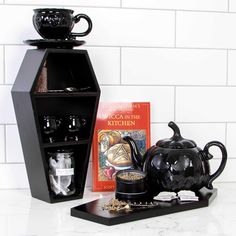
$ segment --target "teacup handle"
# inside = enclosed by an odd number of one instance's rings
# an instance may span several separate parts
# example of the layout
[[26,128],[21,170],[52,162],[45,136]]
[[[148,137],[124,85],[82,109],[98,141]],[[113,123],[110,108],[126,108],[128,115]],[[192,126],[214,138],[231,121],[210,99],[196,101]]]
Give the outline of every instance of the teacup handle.
[[214,157],[209,153],[209,148],[212,146],[216,146],[220,148],[222,155],[222,159],[219,167],[214,174],[210,175],[210,177],[208,183],[206,187],[209,189],[213,189],[212,182],[221,174],[225,167],[227,160],[227,151],[224,145],[220,142],[216,141],[212,141],[212,142],[207,143],[204,148],[203,152],[204,152],[206,156],[205,156],[207,160],[209,160]]
[[88,28],[85,32],[79,33],[74,33],[72,32],[69,36],[70,38],[81,37],[88,35],[91,32],[92,28],[92,22],[91,20],[87,15],[83,14],[78,14],[74,16],[74,22],[77,23],[81,20],[79,19],[84,19],[86,20],[88,24]]

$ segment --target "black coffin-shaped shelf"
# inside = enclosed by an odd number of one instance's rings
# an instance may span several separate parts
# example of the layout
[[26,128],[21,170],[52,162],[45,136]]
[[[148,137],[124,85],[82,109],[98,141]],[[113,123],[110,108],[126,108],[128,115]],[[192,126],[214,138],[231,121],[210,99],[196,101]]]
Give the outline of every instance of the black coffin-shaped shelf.
[[[92,140],[98,105],[100,94],[100,89],[87,52],[86,50],[61,49],[38,49],[27,51],[24,58],[12,89],[12,95],[18,127],[29,181],[32,196],[47,202],[51,203],[75,199],[83,197]],[[58,149],[73,150],[74,166],[74,178],[75,192],[69,196],[58,196],[51,191],[49,176],[49,161],[48,153],[56,152]],[[42,121],[46,116],[51,117],[55,117],[59,120],[68,119],[68,116],[75,116],[82,120],[81,123],[85,121],[76,140],[72,139],[66,138],[66,129],[62,129],[56,135],[54,140],[46,140]]]

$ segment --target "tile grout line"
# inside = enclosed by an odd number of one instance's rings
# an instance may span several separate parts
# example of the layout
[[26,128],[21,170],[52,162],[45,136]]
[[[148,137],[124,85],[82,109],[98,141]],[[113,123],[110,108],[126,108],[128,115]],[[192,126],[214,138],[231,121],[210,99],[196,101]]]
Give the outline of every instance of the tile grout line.
[[[236,50],[236,48],[220,48],[196,47],[185,47],[177,46],[179,47],[169,46],[153,46],[135,45],[128,45],[130,46],[124,45],[99,45],[88,44],[84,45],[85,48],[94,47],[102,48],[100,47],[107,48],[121,48],[119,47],[125,48],[129,48],[146,49],[144,48],[151,49],[165,49],[188,50],[211,50],[220,51],[225,50],[223,51],[230,50]],[[0,46],[19,46],[26,47],[26,45],[19,43],[14,43],[8,44],[0,43]],[[32,49],[35,49],[33,46]]]
[[5,85],[6,84],[6,80],[5,75],[6,74],[5,72],[6,68],[5,70],[6,63],[4,62],[6,61],[5,54],[6,56],[5,49],[5,45],[3,45],[3,84]]
[[228,0],[228,12],[230,12],[230,0]]
[[174,120],[176,123],[176,86],[174,86]]
[[3,126],[4,130],[4,163],[7,163],[7,151],[6,150],[7,144],[6,141],[7,143],[6,130],[6,126],[8,125],[4,124]]
[[[225,124],[227,122],[229,124],[235,124],[236,122],[236,121],[234,122],[220,121],[222,122],[218,121],[220,122],[214,121],[209,121],[207,122],[203,121],[205,122],[201,121],[178,121],[179,124],[191,124],[189,125],[193,124],[191,125],[200,124]],[[169,120],[167,121],[152,121],[151,124],[168,124]]]
[[229,51],[227,48],[226,55],[226,86],[230,85],[229,84],[228,82],[229,76]]
[[120,8],[123,8],[122,4],[122,0],[120,0]]
[[227,149],[227,141],[228,127],[228,123],[226,121],[225,126],[225,145]]
[[[163,8],[139,7],[123,7],[122,5],[122,9],[125,10],[140,10],[159,11],[167,11],[171,12],[176,11],[190,12],[209,13],[219,13],[226,14],[224,13],[236,14],[236,12],[235,11],[221,10],[209,10],[191,9],[181,9],[175,8],[177,9],[169,8]],[[67,7],[72,7],[79,8],[77,7],[83,8],[87,8],[110,9],[121,9],[120,4],[116,6],[107,6],[89,5],[72,5],[74,4],[68,5],[64,5],[58,4],[60,5],[44,4],[27,4],[5,3],[0,3],[0,5],[13,6],[32,6],[32,7],[36,6],[51,7],[55,7],[55,6],[64,8]]]
[[[119,86],[136,87],[168,87],[181,87],[204,88],[229,88],[229,86],[223,85],[201,85],[197,84],[193,85],[187,84],[183,85],[173,84],[169,85],[171,84],[127,84],[121,83],[123,84],[100,84],[101,88],[103,85],[104,87],[111,86],[115,87]],[[230,85],[230,87],[235,88],[236,86],[236,85]]]
[[176,49],[177,41],[176,43],[177,40],[177,36],[176,38],[177,34],[177,11],[175,11],[175,26],[174,39],[174,46]]

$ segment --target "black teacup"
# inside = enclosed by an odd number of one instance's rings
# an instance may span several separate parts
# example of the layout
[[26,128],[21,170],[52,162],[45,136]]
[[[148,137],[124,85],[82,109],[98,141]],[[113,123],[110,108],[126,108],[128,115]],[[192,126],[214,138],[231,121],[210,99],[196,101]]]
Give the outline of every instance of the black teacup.
[[56,139],[58,129],[61,125],[61,119],[58,119],[54,116],[43,116],[41,119],[42,126],[44,135],[44,141],[47,142],[51,143],[55,142],[55,137]]
[[82,127],[83,126],[85,126],[87,122],[86,119],[81,118],[77,115],[71,115],[69,116],[68,116],[65,122],[66,134],[64,141],[78,141],[79,139],[79,134]]
[[[80,37],[88,35],[91,32],[92,28],[92,22],[90,18],[86,15],[84,14],[78,14],[74,16],[73,15],[74,10],[67,9],[47,8],[43,8],[41,9],[34,9],[33,22],[33,24],[36,30],[43,38],[48,39],[75,39],[75,37]],[[86,20],[88,24],[88,28],[85,32],[79,33],[73,33],[71,32],[74,26],[74,24],[79,22],[82,18]]]

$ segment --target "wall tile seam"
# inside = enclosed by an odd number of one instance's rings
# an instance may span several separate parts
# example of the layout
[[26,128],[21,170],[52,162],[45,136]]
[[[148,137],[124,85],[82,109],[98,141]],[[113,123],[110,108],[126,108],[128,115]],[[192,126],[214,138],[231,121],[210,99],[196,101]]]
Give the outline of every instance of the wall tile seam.
[[176,49],[177,41],[177,11],[175,11],[175,20],[174,25],[175,23],[174,30],[174,46]]
[[225,145],[227,148],[228,140],[228,125],[229,124],[225,123],[225,138],[224,136],[225,140]]
[[106,5],[108,6],[94,5],[85,5],[81,4],[75,5],[74,4],[70,5],[54,4],[38,4],[16,3],[0,3],[0,5],[11,6],[33,6],[31,7],[37,6],[55,7],[56,6],[65,8],[68,7],[72,7],[93,8],[97,8],[102,9],[102,8],[106,9],[108,8],[112,9],[131,10],[141,10],[160,11],[173,11],[192,12],[197,12],[216,13],[229,13],[236,14],[236,11],[228,11],[228,7],[226,10],[211,10],[195,9],[191,9],[171,8],[166,8],[146,7],[125,7],[122,3],[122,8],[119,3],[119,6],[112,6]]
[[[179,121],[178,124],[188,124],[193,125],[208,124],[227,124],[225,123],[230,124],[236,124],[236,120],[235,122],[223,122],[225,121],[219,122],[214,121],[210,122],[209,121],[203,122],[197,122],[183,121]],[[154,125],[164,124],[168,124],[168,120],[167,122],[157,122],[154,121],[150,123]]]
[[215,10],[208,10],[192,9],[188,9],[172,8],[151,8],[139,7],[141,8],[137,7],[124,7],[123,5],[122,9],[139,10],[148,10],[153,11],[151,10],[166,11],[174,11],[185,12],[208,13],[221,13],[236,14],[236,11],[232,10],[233,11],[226,9],[228,10],[220,10],[222,11],[218,10],[219,11]]
[[5,76],[6,78],[5,74],[6,76],[6,56],[5,49],[5,45],[1,46],[4,48],[2,48],[3,52],[3,56],[2,54],[3,60],[3,84],[7,83],[6,82]]
[[[118,48],[125,49],[129,48],[142,49],[165,49],[188,50],[204,50],[225,51],[229,50],[230,51],[235,51],[236,49],[236,48],[218,48],[200,47],[194,47],[172,46],[153,46],[135,45],[101,45],[85,44],[81,50],[85,50],[88,48]],[[13,46],[20,46],[24,47],[28,46],[28,45],[21,43],[8,43],[10,44],[4,43],[0,43],[0,46],[10,47]],[[33,47],[29,49],[36,49],[36,47]],[[80,50],[78,47],[74,49],[76,50]]]
[[6,125],[3,125],[3,129],[4,135],[3,133],[4,139],[4,152],[3,150],[4,156],[4,163],[8,162],[7,161],[7,150],[6,152],[7,148],[7,144],[6,139],[7,141],[6,132]]
[[28,3],[30,4],[24,3],[0,3],[0,7],[1,5],[8,6],[16,6],[21,7],[19,6],[33,7],[38,6],[36,7],[55,8],[55,7],[62,8],[73,8],[71,7],[78,8],[78,7],[85,8],[93,8],[98,9],[96,8],[103,9],[101,8],[108,9],[106,8],[113,9],[121,9],[120,4],[116,6],[112,6],[108,5],[107,6],[103,5],[85,5],[81,4],[75,5],[74,4],[70,5],[54,4],[36,4]]
[[227,50],[226,55],[226,85],[229,86],[230,86],[229,81],[229,50]]
[[174,123],[176,121],[176,117],[177,109],[176,111],[177,106],[176,105],[177,97],[176,86],[174,86],[174,96],[173,100],[174,98],[173,104],[174,102]]
[[219,85],[211,84],[207,85],[203,85],[191,84],[186,85],[170,84],[136,84],[127,84],[121,83],[123,84],[100,84],[101,87],[158,87],[164,87],[175,88],[173,87],[179,88],[183,87],[184,88],[188,87],[191,88],[225,88],[235,88],[236,86],[236,85],[224,85],[226,84]]

